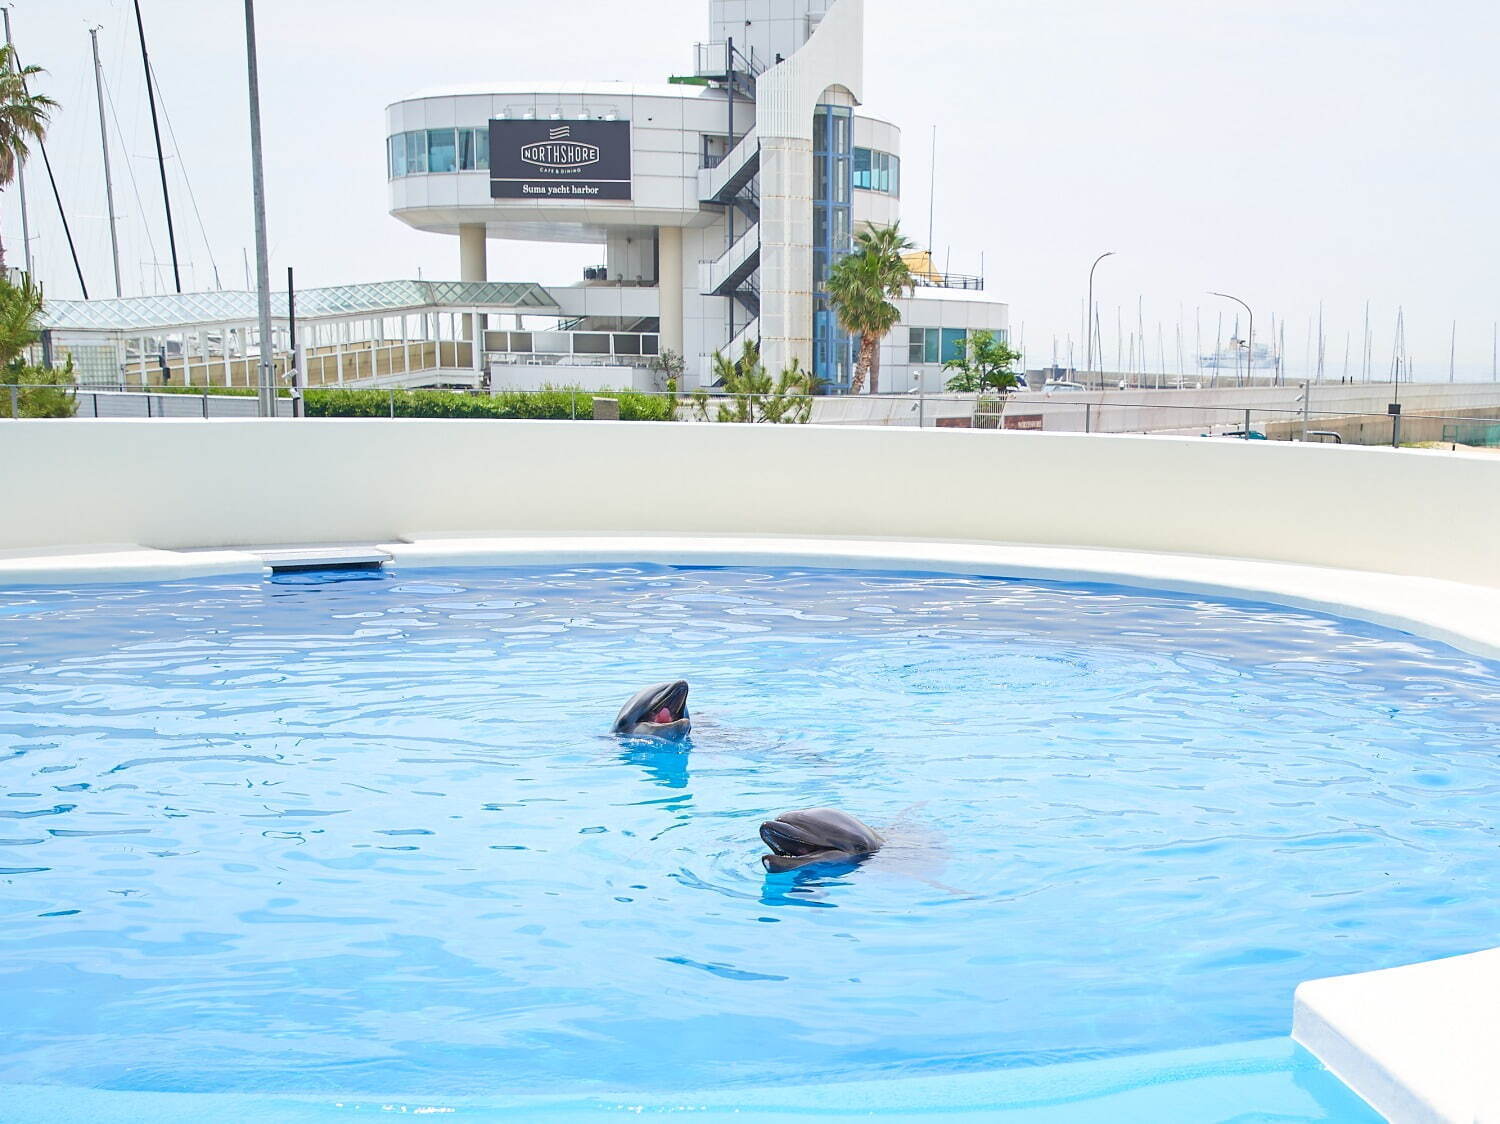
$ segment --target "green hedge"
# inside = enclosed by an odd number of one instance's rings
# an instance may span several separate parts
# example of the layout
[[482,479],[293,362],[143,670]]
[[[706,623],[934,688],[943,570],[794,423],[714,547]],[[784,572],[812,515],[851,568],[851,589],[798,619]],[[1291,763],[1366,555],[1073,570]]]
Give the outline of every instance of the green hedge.
[[[506,390],[490,395],[444,390],[315,389],[304,390],[305,414],[309,417],[388,417],[393,416],[410,418],[593,419],[593,398],[611,398],[620,402],[620,420],[645,421],[675,421],[675,402],[670,396],[646,394],[634,391],[593,391],[565,388],[547,388],[536,391]],[[256,388],[238,387],[165,385],[150,387],[151,393],[254,397]],[[291,391],[281,388],[279,397],[287,398]]]
[[[233,387],[206,385],[165,384],[148,386],[147,390],[154,394],[210,395],[217,396],[254,397],[258,395],[258,389],[251,387]],[[290,396],[289,389],[282,389],[278,391],[279,397],[285,398]],[[131,390],[139,390],[136,386]]]
[[438,390],[312,389],[304,394],[306,417],[492,418],[497,419],[562,419],[593,420],[593,398],[613,398],[619,402],[621,420],[650,421],[673,421],[676,403],[670,398],[631,391],[592,391],[549,388],[538,391],[505,390],[490,396]]

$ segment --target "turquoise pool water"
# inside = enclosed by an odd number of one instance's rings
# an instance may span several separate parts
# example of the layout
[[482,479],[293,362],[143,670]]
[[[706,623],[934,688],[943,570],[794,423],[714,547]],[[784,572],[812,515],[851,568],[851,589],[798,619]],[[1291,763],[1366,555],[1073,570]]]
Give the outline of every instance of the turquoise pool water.
[[[195,582],[0,593],[0,980],[8,1005],[0,1084],[175,1093],[318,1093],[472,1097],[721,1090],[980,1075],[1285,1036],[1296,982],[1487,947],[1500,921],[1494,748],[1500,734],[1497,668],[1412,637],[1306,612],[1101,587],[897,574],[602,566]],[[777,811],[821,805],[847,808],[891,837],[887,850],[857,870],[765,876],[756,827]],[[640,685],[679,674],[694,681],[695,736],[681,748],[620,742],[605,734],[619,704]],[[1356,1119],[1350,1106],[1287,1119]]]

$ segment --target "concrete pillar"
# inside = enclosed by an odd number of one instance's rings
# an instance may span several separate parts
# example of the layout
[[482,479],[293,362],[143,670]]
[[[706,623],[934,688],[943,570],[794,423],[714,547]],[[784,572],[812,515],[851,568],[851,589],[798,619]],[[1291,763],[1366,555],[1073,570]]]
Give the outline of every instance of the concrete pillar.
[[684,350],[684,296],[683,239],[681,227],[660,227],[658,231],[658,279],[660,324],[659,349],[663,352],[670,349],[681,355]]
[[[467,282],[482,282],[488,280],[486,226],[480,224],[461,224],[459,228],[460,280]],[[462,333],[464,340],[474,341],[474,318],[467,314],[462,317]],[[483,331],[485,318],[481,316],[481,331]]]
[[812,140],[761,137],[761,188],[760,257],[761,294],[760,333],[762,358],[768,370],[775,376],[796,360],[804,370],[812,370],[813,185],[814,163]]
[[459,229],[460,281],[487,281],[487,245],[485,224],[461,224]]

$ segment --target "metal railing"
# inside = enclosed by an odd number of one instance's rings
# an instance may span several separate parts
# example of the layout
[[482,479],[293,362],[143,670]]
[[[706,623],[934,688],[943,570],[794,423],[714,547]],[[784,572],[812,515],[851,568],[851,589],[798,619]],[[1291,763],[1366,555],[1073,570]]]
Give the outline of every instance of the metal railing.
[[752,79],[762,74],[768,65],[752,48],[748,54],[724,41],[694,43],[694,77],[724,79],[741,72]]
[[915,284],[919,288],[926,287],[981,291],[985,290],[985,280],[982,276],[950,273],[922,273],[914,272],[912,276]]

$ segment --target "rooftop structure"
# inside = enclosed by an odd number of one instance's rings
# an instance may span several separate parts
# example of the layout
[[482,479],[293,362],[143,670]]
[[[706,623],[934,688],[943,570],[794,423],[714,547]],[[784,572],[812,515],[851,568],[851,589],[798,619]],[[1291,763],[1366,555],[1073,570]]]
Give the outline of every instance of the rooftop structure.
[[[834,262],[849,252],[858,229],[898,221],[901,195],[900,130],[896,125],[858,112],[864,84],[864,0],[710,0],[710,40],[694,46],[692,73],[665,84],[509,81],[422,91],[387,107],[387,167],[392,215],[418,229],[458,237],[460,277],[474,282],[489,277],[488,243],[516,239],[597,244],[603,261],[573,285],[548,287],[553,298],[585,328],[637,317],[659,328],[661,348],[684,356],[689,387],[708,377],[714,352],[736,353],[746,340],[756,340],[773,371],[796,360],[835,392],[849,388],[855,345],[831,311],[823,285]],[[933,268],[929,253],[919,270],[921,286],[901,307],[903,321],[886,339],[881,359],[887,389],[936,388],[942,381],[941,362],[957,354],[971,329],[1008,330],[1007,307],[983,294],[982,278],[960,278],[960,300],[933,299],[952,279]],[[928,334],[940,344],[929,360]]]

